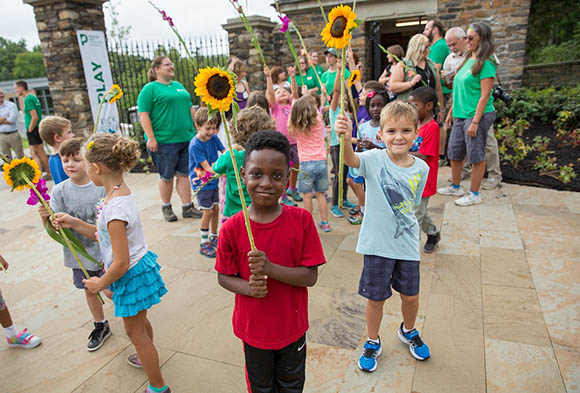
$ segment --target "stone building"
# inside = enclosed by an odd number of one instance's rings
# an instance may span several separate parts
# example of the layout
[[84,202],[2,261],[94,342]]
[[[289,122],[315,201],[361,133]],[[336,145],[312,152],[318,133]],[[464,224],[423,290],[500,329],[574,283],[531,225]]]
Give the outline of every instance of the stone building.
[[[386,56],[382,54],[377,44],[381,44],[385,47],[398,43],[406,49],[410,36],[422,31],[428,19],[439,18],[445,27],[460,26],[466,29],[471,21],[483,21],[491,26],[496,46],[496,53],[501,63],[498,72],[502,82],[508,88],[521,86],[523,72],[530,0],[379,0],[358,0],[356,6],[356,14],[365,22],[353,32],[352,46],[364,63],[365,79],[377,78],[386,65]],[[315,50],[322,54],[325,48],[320,36],[324,23],[317,0],[279,0],[280,11],[290,18],[298,27],[309,50]],[[292,57],[287,49],[285,40],[278,31],[278,25],[263,17],[258,28],[261,42],[274,52],[265,49],[267,61],[288,65],[293,63]],[[224,27],[228,32],[230,39],[230,53],[247,60],[250,41],[241,24],[232,19]],[[334,5],[341,4],[336,1],[322,0],[322,4],[327,14]],[[254,58],[250,58],[249,74],[259,68],[255,63]],[[260,76],[255,76],[257,87],[261,89]],[[293,42],[297,48],[299,43],[296,38]],[[343,4],[352,6],[352,2],[344,2]]]

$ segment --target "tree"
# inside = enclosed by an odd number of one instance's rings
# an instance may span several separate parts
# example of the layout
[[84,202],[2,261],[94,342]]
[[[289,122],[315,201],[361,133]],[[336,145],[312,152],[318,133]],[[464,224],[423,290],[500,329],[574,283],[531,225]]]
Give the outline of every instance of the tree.
[[15,59],[18,54],[27,52],[25,39],[22,39],[17,42],[13,42],[1,37],[0,38],[0,80],[9,80],[13,79],[13,72]]
[[129,39],[130,37],[131,26],[121,26],[119,20],[119,13],[117,10],[117,5],[111,0],[105,6],[106,10],[107,8],[109,19],[110,17],[111,28],[107,30],[107,34],[111,39],[123,41]]
[[28,78],[41,77],[46,76],[46,72],[43,60],[42,52],[41,54],[40,51],[34,51],[30,52],[19,53],[16,57],[14,63],[14,69],[12,75],[12,79],[21,79]]

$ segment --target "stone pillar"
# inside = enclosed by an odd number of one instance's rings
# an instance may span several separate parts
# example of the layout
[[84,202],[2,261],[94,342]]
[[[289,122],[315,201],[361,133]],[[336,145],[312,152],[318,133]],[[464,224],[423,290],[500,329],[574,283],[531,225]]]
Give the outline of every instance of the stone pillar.
[[[266,86],[265,79],[263,72],[263,65],[258,52],[251,43],[251,36],[246,30],[242,21],[238,18],[227,19],[227,23],[221,26],[228,32],[228,37],[230,52],[230,56],[236,56],[247,64],[247,79],[251,90],[265,90]],[[269,18],[261,16],[248,16],[248,19],[257,37],[263,52],[266,63],[270,66],[274,63],[273,55],[274,51],[273,34],[274,29],[277,24],[271,21]]]
[[33,5],[50,90],[56,115],[63,116],[71,121],[73,130],[78,135],[87,135],[93,130],[93,122],[81,57],[76,34],[76,30],[96,30],[105,31],[105,25],[102,4],[107,0],[77,0],[73,1],[57,0],[22,0],[26,4]]

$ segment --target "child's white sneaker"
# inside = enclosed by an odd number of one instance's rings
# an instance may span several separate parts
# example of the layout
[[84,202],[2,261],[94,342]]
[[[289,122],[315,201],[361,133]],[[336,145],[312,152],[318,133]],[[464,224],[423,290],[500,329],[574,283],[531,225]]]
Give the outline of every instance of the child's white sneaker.
[[469,191],[466,195],[460,198],[455,201],[455,204],[459,206],[468,206],[482,203],[482,200],[480,196],[475,194],[471,191]]
[[462,196],[466,193],[465,192],[461,185],[460,187],[455,187],[452,185],[447,186],[449,187],[438,188],[437,192],[442,195],[458,196]]
[[27,329],[25,329],[15,336],[11,338],[7,338],[7,343],[9,347],[18,347],[28,349],[34,348],[41,344],[42,340],[38,337],[28,332]]

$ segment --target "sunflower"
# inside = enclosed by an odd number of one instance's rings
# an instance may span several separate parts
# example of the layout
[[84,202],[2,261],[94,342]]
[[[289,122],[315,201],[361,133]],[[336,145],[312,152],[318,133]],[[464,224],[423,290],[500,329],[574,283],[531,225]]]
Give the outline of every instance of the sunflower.
[[340,5],[332,9],[329,14],[329,21],[321,33],[322,38],[328,47],[332,47],[338,49],[343,49],[348,45],[352,37],[351,30],[357,27],[356,15],[349,6]]
[[108,92],[114,95],[109,99],[109,104],[111,104],[115,102],[120,98],[123,96],[123,92],[119,85],[115,84],[114,84]]
[[208,68],[201,69],[194,82],[195,88],[196,86],[195,92],[211,109],[225,111],[229,110],[232,104],[235,90],[235,83],[231,74],[216,67]]
[[25,158],[12,160],[11,162],[3,165],[4,175],[4,179],[8,185],[12,187],[12,190],[16,189],[18,191],[24,190],[24,188],[31,188],[25,178],[31,182],[36,183],[40,180],[41,172],[36,162],[27,157],[23,157]]
[[355,82],[359,81],[361,77],[360,72],[359,70],[354,70],[349,77],[348,82],[348,86],[351,87],[353,86]]

